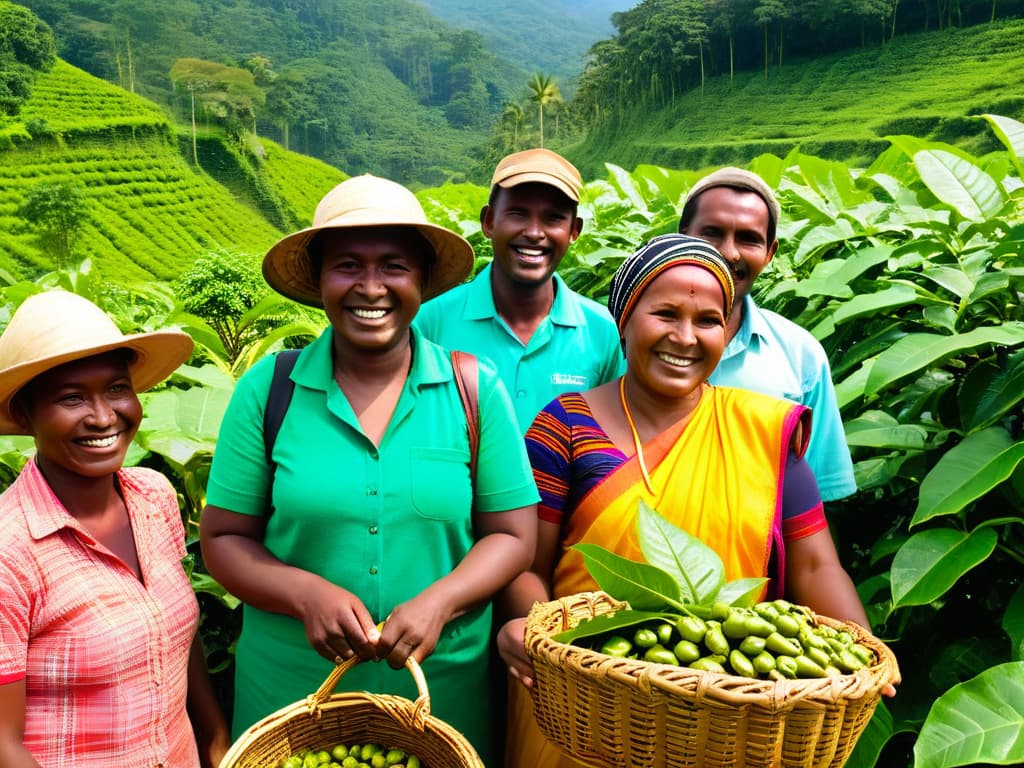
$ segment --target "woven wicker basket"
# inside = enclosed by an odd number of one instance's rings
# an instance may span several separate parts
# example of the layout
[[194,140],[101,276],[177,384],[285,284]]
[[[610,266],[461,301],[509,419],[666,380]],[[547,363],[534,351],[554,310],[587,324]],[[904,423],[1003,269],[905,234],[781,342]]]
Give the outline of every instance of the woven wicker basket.
[[617,658],[552,640],[551,636],[575,626],[583,619],[628,607],[602,592],[589,592],[535,605],[526,622],[526,648],[534,663],[535,683],[532,689],[536,719],[546,737],[574,759],[597,766],[699,768],[838,768],[844,764],[856,741],[873,714],[883,686],[900,682],[896,659],[887,646],[856,625],[817,616],[818,622],[845,629],[875,652],[878,663],[853,674],[817,679],[761,680]]
[[419,665],[410,657],[406,664],[417,685],[418,697],[415,702],[397,695],[347,692],[333,695],[333,690],[345,673],[360,661],[354,657],[337,666],[315,693],[272,714],[247,729],[232,746],[221,762],[219,768],[276,768],[282,760],[301,750],[327,748],[339,743],[377,743],[417,755],[426,768],[484,768],[482,761],[466,738],[451,726],[430,714],[430,700],[425,678]]

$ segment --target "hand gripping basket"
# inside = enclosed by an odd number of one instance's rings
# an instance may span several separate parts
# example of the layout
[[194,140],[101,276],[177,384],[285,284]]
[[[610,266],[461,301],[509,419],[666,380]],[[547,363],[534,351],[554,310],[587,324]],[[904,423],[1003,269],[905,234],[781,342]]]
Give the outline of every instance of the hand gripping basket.
[[536,673],[532,691],[536,721],[547,738],[576,760],[597,766],[660,768],[838,768],[845,763],[859,735],[873,715],[883,686],[900,682],[896,659],[888,647],[857,625],[816,616],[818,622],[845,629],[875,652],[877,664],[852,674],[817,679],[761,680],[613,657],[552,640],[551,636],[573,627],[583,619],[628,607],[602,592],[589,592],[535,605],[527,619],[525,642]]
[[415,702],[397,695],[348,692],[335,694],[333,690],[345,673],[360,661],[356,656],[338,665],[315,693],[272,714],[247,729],[231,747],[218,768],[276,768],[280,761],[301,750],[327,748],[339,743],[378,743],[417,755],[426,768],[484,768],[482,761],[466,738],[451,726],[430,714],[430,698],[425,678],[418,663],[410,656],[405,665],[416,682],[418,696]]

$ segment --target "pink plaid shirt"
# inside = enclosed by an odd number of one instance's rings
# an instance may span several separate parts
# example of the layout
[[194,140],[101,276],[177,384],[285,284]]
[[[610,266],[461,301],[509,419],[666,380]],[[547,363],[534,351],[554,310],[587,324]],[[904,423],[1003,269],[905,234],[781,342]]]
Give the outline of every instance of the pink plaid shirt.
[[186,706],[188,653],[198,624],[198,605],[180,561],[185,554],[184,533],[175,493],[166,478],[149,468],[125,468],[118,475],[133,529],[143,579],[141,583],[122,561],[93,539],[55,497],[32,459],[0,500],[0,685],[24,679],[26,690],[25,745],[43,767],[108,768],[195,768],[199,761]]

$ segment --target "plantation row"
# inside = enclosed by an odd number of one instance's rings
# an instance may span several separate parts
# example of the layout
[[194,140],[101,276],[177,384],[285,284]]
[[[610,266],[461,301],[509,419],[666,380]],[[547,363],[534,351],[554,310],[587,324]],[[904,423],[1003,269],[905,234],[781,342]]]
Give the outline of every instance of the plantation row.
[[27,122],[33,119],[44,119],[50,127],[59,131],[72,131],[76,129],[94,130],[96,126],[115,124],[138,125],[168,124],[167,115],[156,105],[113,85],[97,79],[59,59],[50,70],[39,74],[32,86],[32,97],[25,103],[19,116],[20,121]]

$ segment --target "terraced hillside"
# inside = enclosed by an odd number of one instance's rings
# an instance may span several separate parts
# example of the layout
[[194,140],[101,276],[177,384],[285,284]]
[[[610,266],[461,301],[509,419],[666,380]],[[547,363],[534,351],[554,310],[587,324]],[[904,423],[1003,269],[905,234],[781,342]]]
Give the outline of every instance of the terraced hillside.
[[261,140],[264,158],[226,146],[224,154],[241,158],[245,173],[229,168],[214,176],[193,165],[178,149],[189,145],[158,106],[60,61],[38,79],[15,124],[0,129],[14,140],[12,149],[0,150],[0,268],[19,280],[53,269],[52,256],[43,250],[37,233],[16,212],[29,189],[40,184],[66,182],[81,185],[90,219],[76,240],[75,256],[89,256],[100,275],[114,279],[173,279],[205,251],[231,247],[254,252],[264,251],[282,233],[252,201],[269,197],[287,220],[309,221],[318,198],[345,176],[339,170]]
[[738,72],[732,81],[726,73],[708,79],[705,87],[680,95],[672,105],[659,108],[628,107],[620,121],[613,121],[566,151],[586,176],[602,173],[604,161],[630,168],[643,163],[691,169],[728,164],[744,165],[763,152],[785,157],[791,150],[864,165],[888,146],[885,136],[903,134],[955,143],[976,154],[998,149],[984,121],[972,116],[990,112],[1020,119],[1024,114],[1024,20],[1016,19],[965,28],[898,36],[883,46],[786,63],[781,69],[773,68],[767,80],[762,72]]

